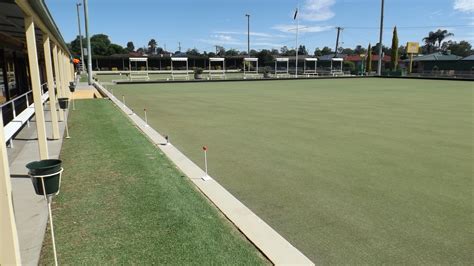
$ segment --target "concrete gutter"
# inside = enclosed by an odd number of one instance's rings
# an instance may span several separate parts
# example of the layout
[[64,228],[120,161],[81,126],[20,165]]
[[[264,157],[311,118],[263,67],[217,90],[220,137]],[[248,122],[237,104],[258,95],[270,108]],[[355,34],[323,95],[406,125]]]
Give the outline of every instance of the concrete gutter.
[[201,180],[206,173],[175,147],[171,144],[165,146],[166,140],[158,132],[149,126],[129,108],[121,102],[113,95],[98,83],[94,81],[94,86],[110,99],[160,150],[180,169],[223,214],[274,264],[277,265],[314,265],[314,263],[279,234],[217,182],[213,179],[207,181]]

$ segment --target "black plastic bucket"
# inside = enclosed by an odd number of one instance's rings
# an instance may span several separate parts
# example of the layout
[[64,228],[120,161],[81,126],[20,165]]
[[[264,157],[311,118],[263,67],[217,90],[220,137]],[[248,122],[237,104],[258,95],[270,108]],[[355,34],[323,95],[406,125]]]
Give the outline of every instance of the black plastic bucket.
[[50,160],[45,160],[30,162],[26,166],[29,170],[29,174],[32,178],[32,181],[36,194],[40,195],[44,195],[41,177],[47,175],[52,175],[43,178],[46,192],[46,195],[56,194],[59,190],[60,184],[60,173],[62,162],[61,160],[49,159]]
[[60,108],[64,110],[68,108],[69,98],[58,98],[58,100]]
[[69,89],[71,93],[72,91],[72,94],[75,90],[76,86],[74,84],[70,84],[72,85],[69,85]]

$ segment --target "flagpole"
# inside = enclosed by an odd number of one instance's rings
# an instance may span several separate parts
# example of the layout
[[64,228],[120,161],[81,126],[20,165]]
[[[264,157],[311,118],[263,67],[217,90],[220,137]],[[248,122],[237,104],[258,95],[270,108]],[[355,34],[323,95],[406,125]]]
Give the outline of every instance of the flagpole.
[[299,24],[298,13],[299,5],[297,5],[297,8],[295,14],[295,18],[297,23],[296,32],[296,49],[295,47],[296,53],[296,61],[295,68],[296,66],[295,73],[295,77],[298,78],[298,40],[299,28]]

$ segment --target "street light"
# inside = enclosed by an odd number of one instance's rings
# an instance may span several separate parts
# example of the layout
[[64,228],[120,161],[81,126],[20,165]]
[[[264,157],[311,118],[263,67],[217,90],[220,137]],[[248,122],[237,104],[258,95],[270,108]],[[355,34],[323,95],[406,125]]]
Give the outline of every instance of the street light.
[[383,47],[382,41],[383,37],[383,33],[384,17],[384,0],[381,0],[381,14],[380,27],[379,46],[379,50],[378,69],[378,76],[381,76],[382,69],[382,65]]
[[88,13],[88,9],[87,0],[83,0],[84,13],[85,21],[85,27],[87,43],[87,50],[88,62],[87,66],[88,76],[88,84],[91,85],[92,85],[92,55],[90,39],[89,30]]
[[245,16],[247,17],[248,23],[248,57],[250,57],[250,14],[246,14]]
[[80,73],[82,74],[84,66],[83,45],[82,40],[81,26],[80,17],[80,12],[79,7],[83,5],[80,3],[76,3],[77,13],[78,24],[79,36],[80,44],[81,64]]

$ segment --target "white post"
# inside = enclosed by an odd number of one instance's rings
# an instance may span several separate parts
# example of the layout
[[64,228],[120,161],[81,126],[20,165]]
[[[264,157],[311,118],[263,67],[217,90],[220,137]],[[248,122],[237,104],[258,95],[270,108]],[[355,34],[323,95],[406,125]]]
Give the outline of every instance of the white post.
[[125,97],[126,96],[122,95],[122,101],[124,107],[125,105]]
[[148,126],[147,113],[146,109],[144,109],[144,115],[146,126]]
[[1,108],[0,109],[0,134],[0,233],[1,237],[0,244],[0,265],[21,265],[21,261],[18,237],[13,208],[11,189],[10,173],[7,152],[5,143],[3,121],[3,116]]
[[205,167],[205,176],[202,177],[202,180],[207,181],[213,179],[208,175],[208,171],[207,154],[207,148],[208,150],[207,146],[203,146],[204,155]]
[[37,48],[36,41],[35,26],[32,17],[24,17],[26,38],[27,42],[28,57],[30,72],[30,77],[32,86],[34,102],[36,122],[38,141],[39,150],[39,154],[41,159],[48,159],[48,149],[46,131],[44,112],[42,102],[41,88],[40,79],[40,75],[38,63]]
[[54,81],[52,64],[51,53],[50,43],[50,39],[47,33],[43,33],[43,43],[45,59],[47,81],[49,94],[50,109],[52,129],[52,139],[59,139],[60,137],[57,108],[56,97],[54,86]]
[[[62,87],[59,63],[58,54],[58,49],[57,44],[53,44],[53,56],[54,66],[55,82],[55,86],[57,93],[56,98],[60,98],[62,95]],[[64,121],[64,112],[63,110],[59,108],[59,121]]]
[[44,196],[47,203],[48,208],[49,220],[51,233],[53,249],[54,257],[56,266],[58,265],[57,254],[56,248],[54,231],[52,214],[51,207],[51,198],[48,198],[46,191],[44,182],[44,178],[42,177],[41,179],[42,183],[42,187]]

